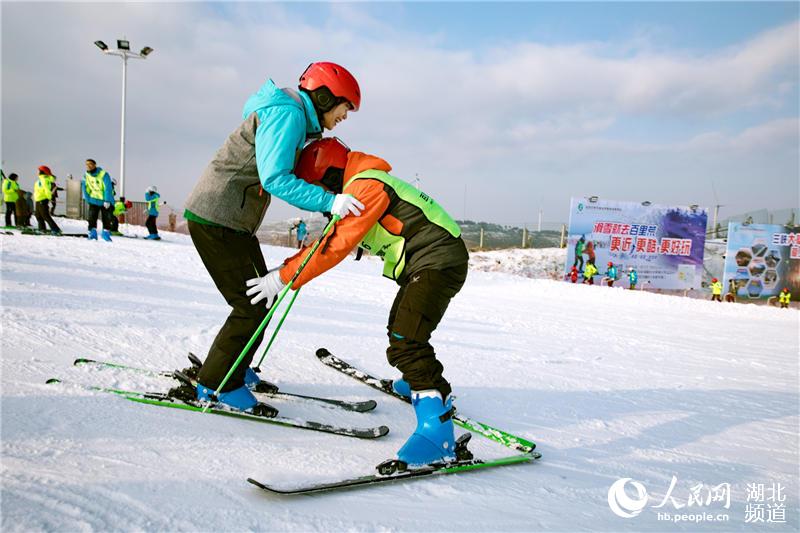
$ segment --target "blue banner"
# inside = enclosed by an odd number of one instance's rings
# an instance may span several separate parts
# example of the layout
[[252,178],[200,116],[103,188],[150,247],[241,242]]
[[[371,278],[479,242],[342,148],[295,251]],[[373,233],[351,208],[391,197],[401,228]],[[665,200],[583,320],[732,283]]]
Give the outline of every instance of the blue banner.
[[800,294],[800,226],[793,226],[758,224],[747,224],[731,222],[728,228],[728,239],[723,282],[727,289],[733,282],[737,297],[753,299],[769,298],[777,295],[784,288],[788,288],[791,294]]

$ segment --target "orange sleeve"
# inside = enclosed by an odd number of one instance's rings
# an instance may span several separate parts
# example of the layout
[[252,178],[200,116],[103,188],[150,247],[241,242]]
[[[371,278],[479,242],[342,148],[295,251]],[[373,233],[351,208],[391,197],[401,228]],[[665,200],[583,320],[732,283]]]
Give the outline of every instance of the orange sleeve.
[[[335,224],[332,230],[311,258],[293,284],[293,289],[298,289],[309,281],[325,272],[343,260],[360,242],[367,233],[379,220],[389,206],[389,198],[381,181],[370,179],[358,179],[344,189],[343,193],[352,195],[365,206],[360,216],[349,215]],[[280,271],[280,277],[284,284],[289,282],[310,250],[309,246],[285,261]]]

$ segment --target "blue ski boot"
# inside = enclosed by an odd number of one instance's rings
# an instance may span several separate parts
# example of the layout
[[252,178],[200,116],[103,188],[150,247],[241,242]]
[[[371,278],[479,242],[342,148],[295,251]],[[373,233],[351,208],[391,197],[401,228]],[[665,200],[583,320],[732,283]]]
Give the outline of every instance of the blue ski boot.
[[405,379],[400,378],[392,382],[392,390],[396,393],[406,398],[411,398],[411,389],[409,384]]
[[257,373],[252,368],[248,367],[245,376],[245,386],[252,391],[260,393],[265,393],[270,394],[278,392],[278,386],[270,382],[261,380]]
[[97,232],[96,228],[91,228],[88,233],[88,239],[91,240],[97,240],[98,238]]
[[102,239],[108,242],[112,242],[110,231],[104,229],[102,232]]
[[243,386],[234,390],[217,394],[215,391],[199,383],[196,384],[197,400],[217,402],[224,404],[236,410],[241,411],[259,416],[270,417],[275,417],[279,413],[276,409],[266,404],[258,402],[250,390],[247,386]]
[[451,396],[444,402],[437,390],[411,391],[412,403],[417,419],[417,428],[397,454],[398,459],[411,466],[415,466],[452,461],[456,460],[454,429],[452,419],[453,409]]

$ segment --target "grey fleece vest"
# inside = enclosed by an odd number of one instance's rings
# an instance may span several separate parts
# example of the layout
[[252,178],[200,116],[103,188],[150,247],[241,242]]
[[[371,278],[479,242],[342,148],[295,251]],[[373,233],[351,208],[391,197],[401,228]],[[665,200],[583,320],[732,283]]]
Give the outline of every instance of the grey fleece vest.
[[243,231],[253,234],[260,226],[272,196],[262,189],[256,162],[255,145],[255,136],[259,121],[255,111],[228,137],[204,171],[185,204],[185,208],[205,220],[239,231]]

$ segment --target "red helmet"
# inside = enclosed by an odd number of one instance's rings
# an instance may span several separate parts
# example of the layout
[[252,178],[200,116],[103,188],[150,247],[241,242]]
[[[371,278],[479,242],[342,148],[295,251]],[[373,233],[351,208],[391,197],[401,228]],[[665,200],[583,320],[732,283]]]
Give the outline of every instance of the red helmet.
[[717,278],[712,278],[712,283],[716,283],[718,280]]
[[347,156],[350,150],[343,142],[336,137],[330,137],[313,141],[302,150],[295,168],[295,175],[300,178],[310,183],[315,184],[321,182],[329,167],[344,169],[347,163]]
[[608,262],[608,265],[606,265],[610,267],[613,266],[613,262]]
[[788,292],[788,288],[784,287],[783,290],[783,292]]
[[360,90],[358,83],[348,70],[337,64],[329,62],[317,62],[309,65],[305,71],[301,76],[299,82],[299,86],[305,90],[312,91],[320,87],[325,86],[336,96],[348,100],[353,107],[353,111],[358,111],[360,106],[361,97]]
[[43,165],[38,167],[38,171],[43,174],[47,175],[51,175],[52,173],[48,166]]

